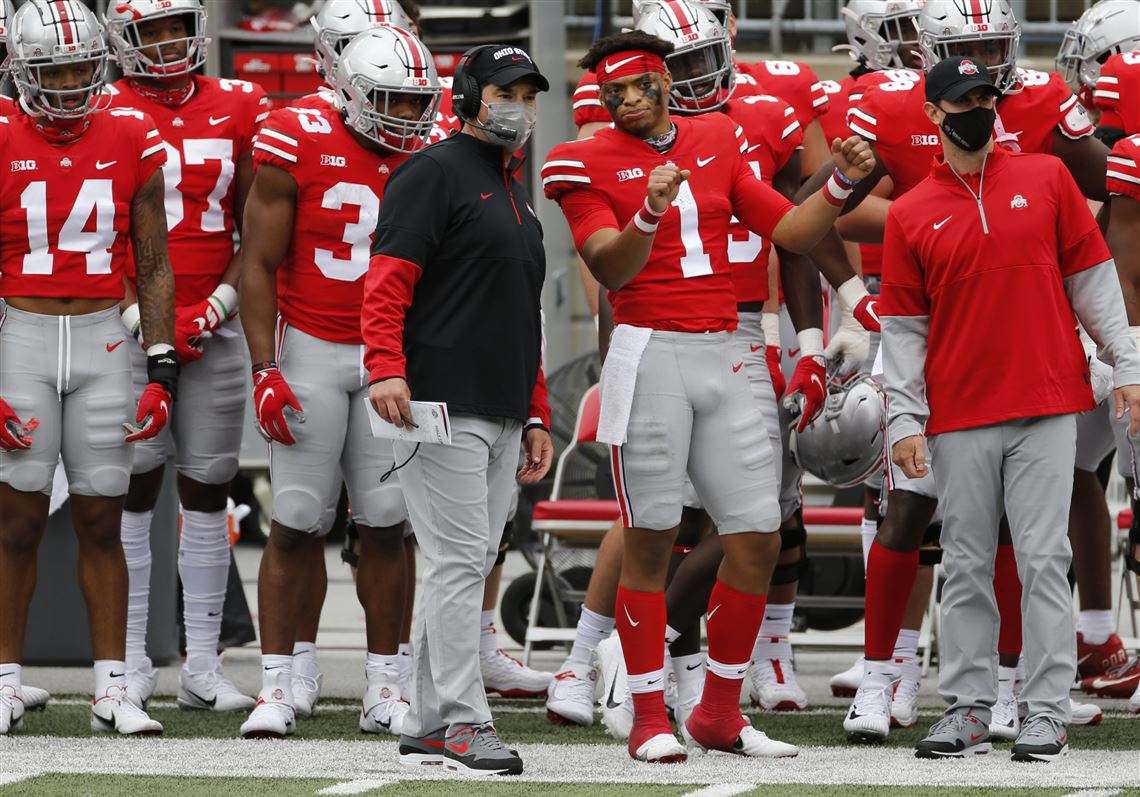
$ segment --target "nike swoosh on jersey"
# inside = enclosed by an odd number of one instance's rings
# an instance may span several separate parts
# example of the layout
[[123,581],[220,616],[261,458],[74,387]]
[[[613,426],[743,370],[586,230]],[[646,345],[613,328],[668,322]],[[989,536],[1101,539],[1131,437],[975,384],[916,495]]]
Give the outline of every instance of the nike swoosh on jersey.
[[104,163],[98,160],[95,165],[96,170],[101,171],[111,167],[117,163],[117,160]]
[[211,126],[216,126],[226,121],[231,118],[229,115],[217,118],[210,116],[208,120]]
[[950,220],[952,219],[952,214],[939,222],[932,224],[934,230],[939,230],[943,226]]
[[605,74],[612,74],[617,69],[635,60],[641,56],[635,56],[613,63],[605,65]]
[[698,167],[703,167],[714,160],[716,159],[716,154],[707,158],[697,158],[696,162]]

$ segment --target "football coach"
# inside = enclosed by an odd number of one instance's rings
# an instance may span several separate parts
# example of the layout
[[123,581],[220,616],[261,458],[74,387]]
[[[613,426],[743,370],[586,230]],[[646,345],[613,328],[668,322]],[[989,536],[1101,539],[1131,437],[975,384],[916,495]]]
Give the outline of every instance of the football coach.
[[926,77],[924,114],[940,130],[943,150],[925,181],[892,204],[885,227],[882,294],[883,346],[893,460],[912,479],[927,473],[924,439],[929,441],[943,523],[941,538],[947,579],[943,593],[939,691],[948,704],[947,713],[915,748],[917,757],[956,757],[989,751],[988,726],[996,692],[997,611],[992,586],[998,524],[1004,508],[1010,524],[1023,594],[1023,612],[1027,677],[1021,696],[1029,712],[1011,752],[1014,761],[1049,761],[1068,754],[1069,690],[1077,671],[1072,599],[1067,577],[1072,554],[1067,537],[1078,412],[1094,409],[1087,361],[1076,331],[1078,320],[1097,344],[1099,357],[1113,367],[1116,416],[1129,412],[1133,434],[1140,424],[1140,356],[1129,330],[1115,265],[1088,206],[1061,161],[1049,155],[1010,153],[992,141],[997,91],[983,62],[957,56],[937,63]]
[[[387,183],[366,280],[362,318],[371,400],[382,419],[401,427],[411,420],[409,399],[448,403],[452,444],[393,443],[409,514],[426,566],[415,641],[411,705],[399,746],[402,760],[488,774],[521,774],[523,761],[497,739],[479,668],[480,613],[485,578],[495,562],[517,475],[525,484],[540,480],[549,468],[553,453],[541,359],[540,297],[545,275],[542,229],[518,174],[522,160],[515,155],[526,143],[537,119],[537,94],[550,88],[525,50],[509,45],[482,45],[465,53],[454,75],[453,112],[464,122],[460,132],[412,156]],[[525,450],[525,463],[519,471],[520,442]]]

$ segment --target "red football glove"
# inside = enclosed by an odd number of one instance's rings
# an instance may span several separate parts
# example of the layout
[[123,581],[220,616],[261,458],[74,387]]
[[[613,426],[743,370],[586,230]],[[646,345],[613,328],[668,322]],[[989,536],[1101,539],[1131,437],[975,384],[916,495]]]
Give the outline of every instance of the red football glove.
[[135,424],[126,423],[122,424],[127,434],[124,441],[129,442],[153,438],[159,434],[168,423],[172,402],[170,395],[163,386],[155,382],[151,382],[146,386],[139,400]]
[[877,310],[877,299],[869,295],[863,298],[853,309],[853,315],[862,325],[865,330],[869,332],[881,332],[881,326]]
[[299,422],[304,423],[304,414],[301,406],[281,373],[277,367],[269,367],[254,373],[254,401],[259,430],[266,440],[292,446],[296,441],[289,429],[285,416],[285,408],[292,408]]
[[209,336],[198,323],[198,318],[195,314],[198,305],[194,305],[184,308],[176,308],[175,317],[175,331],[174,340],[175,352],[179,362],[183,364],[197,360],[203,356],[202,341]]
[[783,373],[781,365],[781,348],[777,346],[766,346],[766,360],[772,383],[777,401],[781,399],[785,392],[786,388],[786,380]]
[[39,424],[38,420],[34,418],[30,419],[25,425],[16,414],[4,400],[0,397],[0,451],[7,452],[25,450],[31,447],[33,441],[30,435]]
[[787,395],[783,402],[786,409],[798,416],[790,426],[794,426],[797,432],[803,432],[822,410],[827,399],[826,376],[826,360],[822,355],[800,357],[787,388]]

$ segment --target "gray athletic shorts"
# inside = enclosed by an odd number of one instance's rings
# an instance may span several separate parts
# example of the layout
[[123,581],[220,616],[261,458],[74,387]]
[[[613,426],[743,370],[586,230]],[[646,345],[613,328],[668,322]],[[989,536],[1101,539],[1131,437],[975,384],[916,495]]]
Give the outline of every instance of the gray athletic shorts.
[[24,423],[37,418],[40,426],[32,433],[33,446],[26,451],[0,454],[0,481],[19,491],[51,494],[55,467],[62,454],[71,494],[112,497],[125,495],[129,483],[131,452],[122,424],[135,419],[136,405],[132,395],[129,349],[138,345],[126,334],[117,306],[92,314],[61,316],[29,313],[0,305],[0,394]]
[[626,527],[669,530],[680,523],[684,482],[687,471],[701,503],[722,535],[752,531],[774,532],[780,527],[775,457],[768,439],[763,410],[748,380],[740,349],[733,333],[689,333],[653,331],[639,364],[625,445],[613,447],[614,482]]
[[[157,437],[134,444],[132,474],[148,473],[163,465],[173,449],[178,472],[200,483],[216,485],[229,483],[237,472],[247,392],[251,385],[245,353],[245,344],[239,323],[232,321],[224,324],[222,329],[235,333],[233,337],[225,337],[217,332],[203,343],[204,357],[182,366],[178,386],[178,395],[169,425]],[[146,386],[146,356],[141,347],[131,346],[132,371],[136,400]]]
[[379,479],[393,464],[392,440],[372,438],[365,403],[368,392],[368,374],[362,363],[363,346],[324,341],[282,322],[278,358],[280,370],[303,408],[306,420],[301,424],[288,411],[286,415],[296,445],[270,444],[270,472],[273,490],[273,518],[284,526],[306,532],[320,532],[328,507],[335,507],[342,479],[347,487],[353,521],[371,527],[389,527],[406,520],[407,512],[396,472],[383,483]]

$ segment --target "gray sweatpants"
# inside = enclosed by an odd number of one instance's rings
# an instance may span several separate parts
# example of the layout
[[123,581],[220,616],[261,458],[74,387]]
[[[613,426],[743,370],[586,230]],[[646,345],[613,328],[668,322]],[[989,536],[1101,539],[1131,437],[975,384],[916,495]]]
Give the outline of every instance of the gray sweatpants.
[[940,647],[939,691],[952,712],[970,709],[987,724],[997,695],[997,647],[999,616],[992,587],[999,521],[1004,508],[1011,528],[1019,575],[1023,586],[1021,612],[1026,632],[1023,643],[1028,678],[1020,694],[1030,717],[1046,714],[1066,724],[1070,721],[1069,690],[1077,672],[1072,594],[1066,577],[1072,557],[1067,532],[1076,444],[1075,415],[1060,415],[1012,422],[932,436],[928,444],[939,465],[934,471],[943,519],[941,542],[947,578],[941,601],[943,638]]
[[480,617],[485,579],[493,567],[513,494],[523,425],[518,420],[456,414],[452,420],[452,445],[421,444],[414,457],[415,443],[393,442],[396,464],[409,463],[399,471],[408,513],[426,565],[422,577],[423,589],[414,636],[413,687],[403,733],[417,738],[441,728],[488,722],[492,719],[481,676],[479,660]]

